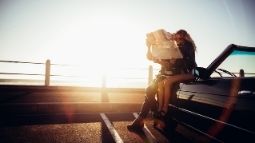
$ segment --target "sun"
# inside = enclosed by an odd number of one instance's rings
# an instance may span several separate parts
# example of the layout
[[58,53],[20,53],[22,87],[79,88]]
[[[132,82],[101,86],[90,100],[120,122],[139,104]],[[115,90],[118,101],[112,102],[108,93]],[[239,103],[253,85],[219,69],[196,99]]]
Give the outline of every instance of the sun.
[[139,60],[144,58],[145,53],[144,48],[145,44],[144,43],[144,39],[145,33],[142,31],[135,25],[131,22],[118,16],[102,16],[99,18],[93,18],[88,25],[86,32],[87,32],[85,39],[88,39],[86,46],[87,51],[92,54],[87,55],[87,58],[92,59],[95,65],[99,65],[108,72],[112,69],[117,66],[123,66],[123,64],[132,64],[136,59],[138,63]]
[[[145,33],[136,25],[132,22],[119,16],[94,16],[90,19],[89,19],[85,25],[78,27],[73,27],[75,32],[67,33],[68,37],[73,34],[73,38],[66,38],[65,43],[60,46],[65,48],[59,50],[65,53],[63,54],[57,54],[51,53],[53,57],[59,61],[72,64],[78,65],[79,69],[70,71],[68,72],[72,75],[79,75],[89,77],[89,79],[84,78],[83,80],[88,80],[85,82],[90,82],[99,81],[103,78],[107,76],[110,81],[109,77],[114,76],[119,76],[125,74],[125,76],[135,76],[124,70],[124,68],[127,68],[139,66],[146,66],[145,51]],[[99,86],[102,83],[98,82]],[[65,37],[61,38],[65,40]]]

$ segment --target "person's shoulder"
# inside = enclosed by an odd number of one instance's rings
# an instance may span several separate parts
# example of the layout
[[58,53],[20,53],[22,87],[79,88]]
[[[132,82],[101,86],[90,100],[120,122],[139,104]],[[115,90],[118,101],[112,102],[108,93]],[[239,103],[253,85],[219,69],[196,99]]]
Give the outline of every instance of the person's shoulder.
[[183,42],[184,46],[191,47],[193,46],[192,42],[191,42],[187,40],[186,40]]

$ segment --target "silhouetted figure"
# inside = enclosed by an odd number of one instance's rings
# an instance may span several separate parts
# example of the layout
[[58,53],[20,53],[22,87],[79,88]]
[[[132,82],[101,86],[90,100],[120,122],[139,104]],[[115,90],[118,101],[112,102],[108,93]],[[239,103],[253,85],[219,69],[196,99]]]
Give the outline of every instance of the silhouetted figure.
[[[182,59],[163,60],[159,59],[155,59],[152,55],[149,48],[150,44],[147,40],[147,48],[148,46],[147,57],[148,59],[160,64],[161,65],[161,69],[159,73],[150,86],[146,90],[146,97],[138,117],[131,124],[127,126],[128,130],[133,131],[141,130],[144,125],[144,120],[151,109],[155,113],[155,117],[159,119],[156,125],[160,129],[164,128],[165,124],[164,122],[165,116],[168,110],[168,106],[170,97],[172,92],[173,86],[175,83],[186,80],[193,80],[194,78],[190,71],[197,66],[195,59],[195,53],[196,47],[193,41],[188,33],[184,30],[179,30],[174,34],[169,36],[169,40],[173,40],[176,41],[178,47],[183,57]],[[156,102],[155,95],[157,94],[158,99]]]

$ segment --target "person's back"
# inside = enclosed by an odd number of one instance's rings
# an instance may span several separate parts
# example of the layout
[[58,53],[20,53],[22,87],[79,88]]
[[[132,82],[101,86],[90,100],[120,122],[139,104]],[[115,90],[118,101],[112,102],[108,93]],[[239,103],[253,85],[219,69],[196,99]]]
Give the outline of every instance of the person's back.
[[185,45],[180,45],[179,47],[184,58],[183,57],[185,68],[187,69],[184,69],[188,72],[190,72],[193,68],[197,66],[195,59],[195,52],[193,46],[190,42],[188,42],[188,41],[183,44]]
[[180,35],[176,37],[177,44],[183,56],[182,62],[184,63],[178,63],[180,64],[176,66],[182,67],[185,73],[190,73],[193,68],[197,66],[195,59],[195,55],[196,47],[193,41],[188,33],[184,30],[180,30],[176,32],[176,35]]

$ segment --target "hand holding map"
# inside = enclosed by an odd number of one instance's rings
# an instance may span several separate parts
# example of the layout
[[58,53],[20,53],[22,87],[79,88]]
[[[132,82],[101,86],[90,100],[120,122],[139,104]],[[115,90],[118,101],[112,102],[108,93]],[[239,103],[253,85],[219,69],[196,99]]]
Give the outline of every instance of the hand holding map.
[[167,32],[163,29],[160,29],[153,32],[151,32],[146,35],[147,37],[146,42],[147,40],[147,45],[153,57],[159,59],[179,59],[183,58],[183,57],[175,41],[171,39],[171,33]]

